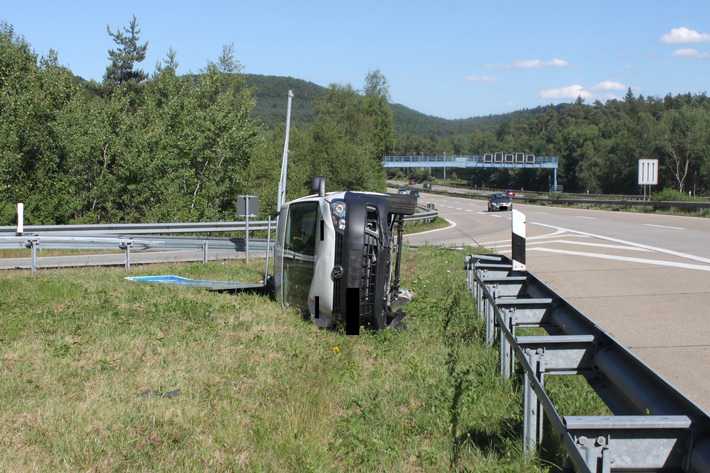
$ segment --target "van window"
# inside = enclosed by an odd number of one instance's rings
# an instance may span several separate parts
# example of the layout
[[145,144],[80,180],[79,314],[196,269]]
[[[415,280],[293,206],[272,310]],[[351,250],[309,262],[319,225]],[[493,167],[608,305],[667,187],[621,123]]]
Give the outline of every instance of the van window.
[[288,223],[286,234],[285,249],[301,254],[306,255],[313,256],[315,253],[316,233],[318,217],[318,202],[303,202],[292,204],[289,209]]

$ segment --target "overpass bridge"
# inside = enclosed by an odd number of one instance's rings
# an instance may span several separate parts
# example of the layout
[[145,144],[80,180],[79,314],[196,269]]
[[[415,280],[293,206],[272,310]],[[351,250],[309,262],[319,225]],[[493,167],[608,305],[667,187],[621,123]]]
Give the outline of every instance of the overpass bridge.
[[481,155],[388,155],[383,157],[383,167],[388,168],[398,168],[402,169],[419,168],[443,168],[445,178],[447,168],[483,168],[506,169],[550,169],[552,173],[552,190],[557,190],[557,174],[559,158],[555,156],[537,156],[532,154],[518,153],[504,153],[499,152]]

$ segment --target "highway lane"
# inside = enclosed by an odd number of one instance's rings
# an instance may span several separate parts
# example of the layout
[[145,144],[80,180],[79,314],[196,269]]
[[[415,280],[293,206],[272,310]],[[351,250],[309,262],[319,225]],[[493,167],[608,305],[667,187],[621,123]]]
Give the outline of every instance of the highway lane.
[[[516,208],[526,214],[528,223],[527,260],[529,269],[655,369],[670,382],[705,409],[710,411],[710,219],[663,215],[577,209],[515,204]],[[485,201],[422,193],[421,202],[434,202],[442,216],[455,223],[452,228],[406,237],[409,244],[431,244],[451,246],[479,245],[510,254],[510,212],[487,213]]]

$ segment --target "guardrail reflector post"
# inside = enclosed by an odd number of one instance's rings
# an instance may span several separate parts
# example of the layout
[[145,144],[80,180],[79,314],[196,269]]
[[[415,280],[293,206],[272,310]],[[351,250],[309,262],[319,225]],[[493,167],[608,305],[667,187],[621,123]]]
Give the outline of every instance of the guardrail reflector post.
[[208,241],[204,241],[203,244],[203,256],[202,260],[203,264],[206,264],[208,260],[208,247],[209,243]]
[[526,215],[519,211],[514,209],[512,211],[512,271],[526,271]]
[[17,221],[16,234],[19,236],[23,234],[24,230],[24,204],[22,203],[17,203]]

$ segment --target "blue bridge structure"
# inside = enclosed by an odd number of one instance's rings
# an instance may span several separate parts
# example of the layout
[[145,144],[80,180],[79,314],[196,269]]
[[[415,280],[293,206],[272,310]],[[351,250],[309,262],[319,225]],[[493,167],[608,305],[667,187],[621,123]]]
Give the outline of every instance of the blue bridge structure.
[[447,169],[454,168],[483,168],[506,169],[550,169],[552,173],[552,191],[557,190],[557,174],[559,158],[555,156],[539,156],[523,153],[506,153],[498,152],[481,155],[387,155],[383,157],[383,167],[388,168],[410,169],[415,168],[443,168],[445,178]]

